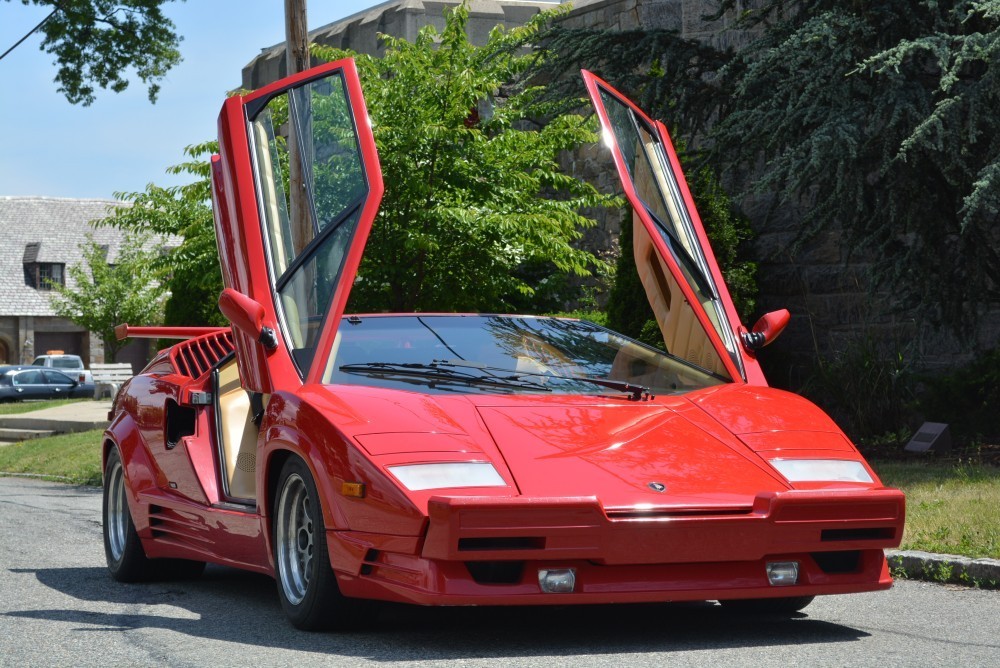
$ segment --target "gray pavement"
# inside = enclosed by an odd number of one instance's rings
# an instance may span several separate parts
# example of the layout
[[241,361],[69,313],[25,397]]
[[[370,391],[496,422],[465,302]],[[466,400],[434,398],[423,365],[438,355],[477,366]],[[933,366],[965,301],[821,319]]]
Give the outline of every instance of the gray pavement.
[[338,633],[304,633],[285,622],[273,578],[220,567],[209,567],[200,580],[120,584],[108,576],[102,545],[100,490],[29,480],[0,478],[0,668],[143,666],[242,668],[249,666],[329,667],[570,668],[715,668],[730,666],[761,668],[871,666],[881,668],[996,667],[1000,653],[1000,592],[902,580],[889,591],[817,598],[803,613],[787,618],[762,615],[733,615],[713,603],[519,608],[385,606],[371,610],[357,631]]

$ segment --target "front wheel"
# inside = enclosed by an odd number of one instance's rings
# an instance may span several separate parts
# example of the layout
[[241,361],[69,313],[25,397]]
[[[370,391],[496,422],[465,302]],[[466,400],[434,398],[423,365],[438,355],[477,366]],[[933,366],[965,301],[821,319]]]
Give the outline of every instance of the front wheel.
[[341,593],[331,566],[326,542],[326,531],[318,492],[308,468],[300,458],[293,457],[284,463],[279,478],[273,516],[273,541],[279,594],[283,608],[292,624],[301,630],[320,630],[353,627],[362,622],[361,606],[363,601],[344,597]]
[[788,615],[801,611],[814,600],[815,596],[801,596],[799,597],[787,597],[775,598],[719,600],[721,605],[731,611],[741,613]]

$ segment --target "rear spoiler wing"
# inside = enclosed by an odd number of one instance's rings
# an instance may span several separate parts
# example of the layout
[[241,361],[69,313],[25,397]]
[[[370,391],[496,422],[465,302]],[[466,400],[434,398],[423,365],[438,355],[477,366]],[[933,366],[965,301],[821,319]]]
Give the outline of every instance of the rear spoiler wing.
[[230,327],[194,327],[172,326],[132,326],[126,323],[114,327],[117,340],[123,340],[127,338],[147,338],[190,339],[209,334],[215,334],[228,331]]

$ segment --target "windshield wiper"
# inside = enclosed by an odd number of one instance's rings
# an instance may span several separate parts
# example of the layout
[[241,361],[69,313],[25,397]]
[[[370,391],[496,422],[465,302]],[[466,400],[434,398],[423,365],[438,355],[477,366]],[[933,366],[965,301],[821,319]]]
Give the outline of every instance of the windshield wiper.
[[[503,377],[507,380],[520,379],[526,376],[548,379],[575,381],[581,381],[623,392],[630,393],[630,400],[640,401],[639,400],[652,398],[648,387],[629,383],[625,381],[584,376],[565,376],[545,373],[515,372],[514,375]],[[497,371],[508,372],[512,370],[488,366],[473,362],[446,360],[434,360],[434,368],[458,367],[480,369],[486,371]]]
[[625,381],[587,377],[573,377],[553,376],[562,379],[579,380],[623,392],[630,393],[630,400],[638,401],[652,399],[653,395],[649,394],[649,388],[645,386],[631,384]]
[[[477,374],[464,372],[449,367],[458,365],[436,362],[428,363],[367,362],[341,365],[338,370],[349,373],[389,374],[411,376],[508,388],[527,388],[550,393],[552,390],[539,383],[522,379],[519,374],[503,376]],[[488,370],[484,367],[474,366],[470,368]]]

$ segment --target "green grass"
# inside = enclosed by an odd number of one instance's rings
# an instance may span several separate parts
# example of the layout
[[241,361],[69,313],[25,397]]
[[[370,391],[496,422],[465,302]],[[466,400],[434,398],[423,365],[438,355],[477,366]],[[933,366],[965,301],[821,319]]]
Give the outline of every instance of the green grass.
[[77,484],[94,485],[101,485],[101,452],[100,447],[103,430],[94,430],[29,440],[11,445],[0,447],[0,472],[38,475],[55,480]]
[[886,485],[900,488],[907,496],[907,517],[901,548],[974,557],[1000,558],[1000,468],[962,464],[943,464],[930,462],[872,462],[873,466]]
[[58,399],[54,400],[32,401],[25,401],[0,404],[0,415],[7,415],[18,414],[84,401],[88,401],[88,399]]

